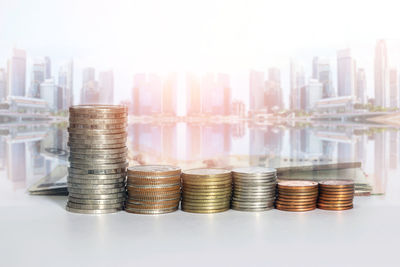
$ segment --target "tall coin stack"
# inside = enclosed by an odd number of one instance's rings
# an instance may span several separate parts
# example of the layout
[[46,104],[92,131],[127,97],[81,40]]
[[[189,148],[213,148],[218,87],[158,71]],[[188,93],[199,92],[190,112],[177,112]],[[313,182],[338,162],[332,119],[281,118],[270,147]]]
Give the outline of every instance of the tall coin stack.
[[278,192],[277,190],[276,208],[280,210],[287,211],[293,211],[297,212],[314,210],[317,204],[318,190],[318,183],[311,181],[298,181],[295,180],[291,181],[281,181],[277,183]]
[[183,211],[197,213],[213,213],[225,211],[229,209],[232,189],[232,178],[231,171],[220,169],[193,169],[182,172],[182,201],[181,205]]
[[319,183],[319,196],[317,206],[318,208],[326,210],[347,210],[353,208],[353,202],[355,186],[353,181],[341,180],[328,180]]
[[126,202],[125,209],[127,212],[141,214],[159,214],[172,212],[178,209],[181,196],[181,170],[179,167],[164,165],[144,165],[142,166],[136,166],[128,168],[128,174],[127,187],[128,197]]
[[232,171],[233,179],[233,186],[232,209],[243,211],[263,211],[271,209],[274,207],[274,203],[276,186],[276,169],[260,167],[249,167],[245,168],[237,168]]
[[80,105],[69,108],[69,140],[68,145],[70,149],[68,176],[68,186],[69,196],[66,209],[72,212],[90,214],[96,214],[117,212],[123,208],[125,197],[126,171],[128,164],[126,160],[127,152],[126,142],[127,136],[126,128],[127,122],[127,109],[125,106],[103,105]]

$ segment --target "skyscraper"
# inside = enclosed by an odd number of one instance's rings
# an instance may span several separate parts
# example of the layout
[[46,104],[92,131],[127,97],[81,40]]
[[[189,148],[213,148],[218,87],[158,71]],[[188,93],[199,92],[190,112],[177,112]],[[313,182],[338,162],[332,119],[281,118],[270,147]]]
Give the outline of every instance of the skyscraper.
[[366,104],[367,101],[366,96],[367,85],[366,82],[366,74],[364,69],[363,68],[359,68],[357,72],[357,79],[356,94],[356,98],[358,102],[362,104]]
[[374,73],[375,81],[375,106],[388,107],[390,106],[389,78],[389,74],[387,56],[386,42],[383,40],[378,40],[375,49]]
[[98,103],[99,101],[98,83],[95,79],[95,69],[90,67],[83,69],[82,81],[81,96],[81,104],[91,104]]
[[191,116],[200,114],[202,111],[201,89],[200,84],[200,79],[196,74],[192,73],[187,73],[186,75],[186,79],[187,101],[187,115]]
[[317,102],[318,101],[323,98],[323,84],[317,80],[315,79],[310,79],[306,87],[306,92],[307,98],[306,109],[308,110],[312,110]]
[[45,63],[41,60],[36,60],[33,65],[32,68],[31,84],[30,89],[29,96],[32,97],[36,98],[40,98],[40,84],[44,82],[46,69],[45,68]]
[[1,68],[0,69],[0,101],[1,101],[6,98],[7,94],[7,74],[5,70]]
[[46,102],[48,106],[51,111],[57,111],[58,107],[58,88],[53,79],[47,79],[42,83],[40,85],[40,98],[46,101]]
[[355,96],[355,62],[352,57],[350,49],[345,49],[343,50],[337,50],[337,68],[338,90],[338,96]]
[[283,109],[282,93],[281,82],[281,74],[279,69],[277,68],[269,68],[268,71],[268,80],[265,84],[265,99],[264,101],[266,106],[269,111],[273,108],[279,109],[277,110]]
[[290,109],[293,110],[300,110],[301,108],[301,88],[304,87],[305,83],[305,78],[304,71],[303,67],[299,66],[292,60],[291,59],[290,68]]
[[[324,98],[333,97],[334,93],[332,89],[332,79],[331,74],[330,63],[328,59],[321,59],[317,57],[315,57],[313,61],[313,79],[315,79],[322,83],[323,89],[322,97]],[[315,73],[315,78],[314,75],[314,71]]]
[[61,88],[62,88],[63,96],[63,109],[68,109],[69,107],[73,105],[73,61],[71,60],[65,64],[60,67],[58,77],[58,83]]
[[162,112],[163,114],[172,115],[176,115],[177,113],[177,101],[178,79],[178,74],[174,72],[175,73],[168,73],[164,79],[162,95]]
[[390,70],[390,107],[393,108],[397,108],[399,107],[398,96],[399,91],[398,80],[398,76],[397,69],[394,68]]
[[113,104],[114,100],[114,77],[113,72],[114,71],[110,70],[108,71],[100,72],[99,75],[99,85],[100,103],[105,104]]
[[265,84],[263,83],[265,82],[264,77],[264,72],[254,71],[256,70],[252,70],[250,71],[249,84],[249,97],[250,101],[249,106],[249,110],[254,111],[259,110],[265,108],[264,97]]
[[26,90],[25,91],[26,85],[26,53],[24,50],[13,48],[13,54],[12,58],[8,61],[8,76],[9,74],[8,83],[8,95],[15,96],[25,96]]
[[44,59],[45,69],[45,79],[49,79],[52,78],[51,63],[51,62],[50,58],[46,56]]
[[133,98],[133,111],[135,115],[153,115],[161,113],[162,87],[162,78],[158,75],[154,73],[147,74],[143,73],[134,75]]
[[219,73],[217,74],[211,73],[207,73],[202,76],[201,83],[201,91],[202,113],[210,115],[229,115],[231,110],[231,93],[230,78],[228,74]]

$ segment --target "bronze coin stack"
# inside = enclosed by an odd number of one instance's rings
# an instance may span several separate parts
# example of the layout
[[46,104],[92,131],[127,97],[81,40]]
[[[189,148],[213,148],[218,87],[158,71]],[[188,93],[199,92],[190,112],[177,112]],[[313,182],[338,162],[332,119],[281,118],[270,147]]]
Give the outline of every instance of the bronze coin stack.
[[181,169],[178,167],[166,165],[143,165],[141,166],[135,166],[128,168],[127,190],[128,196],[125,206],[126,212],[141,214],[160,214],[172,212],[178,209],[181,196]]
[[353,181],[343,180],[326,180],[328,181],[323,181],[319,183],[319,196],[317,206],[318,208],[326,210],[334,210],[338,211],[343,210],[347,210],[353,208],[353,202],[355,186]]
[[297,212],[308,211],[316,209],[317,204],[318,192],[318,182],[308,181],[293,180],[291,181],[282,181],[278,182],[277,187],[277,196],[275,205],[277,209],[285,211],[292,211]]
[[223,169],[193,169],[182,172],[182,210],[187,212],[200,213],[214,213],[226,211],[230,208],[230,204],[232,189],[232,176],[230,171]]

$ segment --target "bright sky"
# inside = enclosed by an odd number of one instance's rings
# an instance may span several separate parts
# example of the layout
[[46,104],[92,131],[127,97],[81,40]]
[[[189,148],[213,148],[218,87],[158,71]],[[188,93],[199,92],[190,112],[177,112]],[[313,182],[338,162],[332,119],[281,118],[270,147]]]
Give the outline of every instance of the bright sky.
[[[377,39],[384,38],[388,40],[391,65],[398,66],[400,61],[400,19],[397,1],[356,1],[342,0],[328,1],[318,0],[240,1],[228,0],[224,1],[208,0],[195,1],[161,0],[125,1],[111,0],[0,0],[0,67],[4,67],[13,45],[26,50],[30,59],[46,55],[50,56],[54,62],[53,73],[58,70],[58,66],[64,61],[74,56],[77,69],[87,66],[94,66],[96,70],[113,69],[115,73],[116,93],[117,101],[131,97],[132,77],[135,72],[150,71],[164,72],[171,71],[222,71],[232,74],[233,98],[244,98],[247,103],[247,83],[245,74],[251,67],[262,71],[274,66],[281,67],[285,97],[288,93],[289,57],[296,57],[305,65],[307,74],[311,75],[311,59],[313,55],[331,58],[332,68],[336,69],[336,49],[351,47],[359,66],[367,68],[369,95],[373,92],[372,68],[374,45]],[[79,91],[81,80],[76,80],[75,91]]]

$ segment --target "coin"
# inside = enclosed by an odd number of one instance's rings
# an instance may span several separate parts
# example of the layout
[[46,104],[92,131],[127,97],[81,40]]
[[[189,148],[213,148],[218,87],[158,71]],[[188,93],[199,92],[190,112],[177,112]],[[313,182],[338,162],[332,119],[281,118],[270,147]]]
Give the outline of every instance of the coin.
[[77,198],[82,199],[91,199],[95,200],[108,199],[113,199],[125,197],[125,192],[121,193],[102,194],[93,194],[81,193],[77,193],[69,192],[69,197]]
[[70,188],[83,189],[109,189],[120,188],[125,186],[125,183],[123,182],[119,183],[107,184],[81,184],[68,182],[67,185],[70,190]]
[[99,214],[114,213],[122,210],[122,206],[121,208],[105,209],[97,209],[92,210],[88,209],[82,209],[72,208],[68,206],[66,206],[66,210],[70,212],[86,214]]
[[105,189],[88,189],[70,188],[69,186],[68,190],[70,193],[81,194],[92,194],[90,195],[99,194],[112,194],[116,193],[125,192],[125,188],[123,187],[119,188]]
[[89,136],[85,134],[81,134],[69,133],[69,139],[81,139],[95,141],[95,140],[102,141],[110,140],[114,139],[118,139],[127,138],[127,133],[111,134],[106,135],[102,135],[90,136],[90,140],[89,137]]
[[278,182],[278,187],[282,188],[283,189],[298,189],[300,190],[306,188],[313,188],[318,187],[318,183],[316,182],[311,181],[295,180],[288,180],[286,181],[282,181]]
[[84,199],[72,197],[70,196],[68,199],[68,201],[75,203],[88,204],[106,204],[104,205],[111,204],[122,203],[126,200],[125,199],[124,197],[112,199]]
[[71,208],[79,209],[92,210],[112,209],[117,208],[121,208],[123,207],[123,203],[105,204],[86,204],[74,203],[70,201],[68,201],[67,206]]
[[318,198],[317,207],[321,209],[341,211],[339,210],[347,210],[353,208],[354,188],[354,182],[349,180],[327,180],[319,183],[319,191],[320,193]]
[[164,214],[173,212],[177,210],[178,208],[179,207],[176,207],[172,208],[161,209],[147,210],[139,209],[129,208],[125,208],[125,211],[130,213],[143,214],[155,215],[160,214]]
[[76,154],[93,155],[97,156],[102,155],[109,155],[116,154],[127,153],[127,148],[125,147],[121,147],[123,148],[107,149],[82,149],[74,148],[73,151],[70,151],[70,154]]

